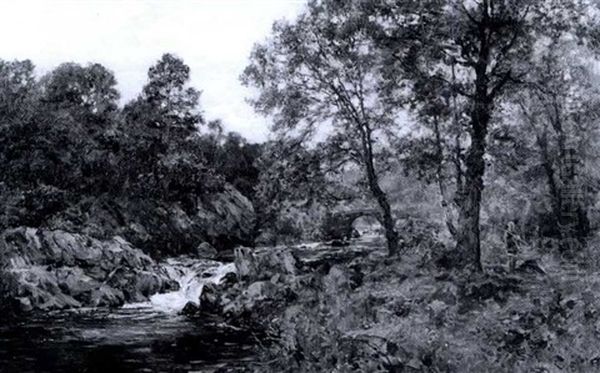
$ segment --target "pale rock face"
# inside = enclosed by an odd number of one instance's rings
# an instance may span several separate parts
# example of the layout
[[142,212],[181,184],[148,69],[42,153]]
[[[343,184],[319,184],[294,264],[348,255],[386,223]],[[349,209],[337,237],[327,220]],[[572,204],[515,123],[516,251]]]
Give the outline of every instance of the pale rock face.
[[91,306],[96,307],[109,307],[117,305],[121,305],[125,302],[125,297],[122,291],[118,289],[113,288],[107,285],[102,285],[97,289],[93,290],[91,296]]
[[60,289],[69,295],[75,297],[100,287],[101,284],[96,280],[85,274],[81,268],[75,267],[60,267],[55,272],[57,282]]
[[239,247],[234,250],[235,258],[234,264],[238,279],[233,278],[229,281],[225,278],[217,285],[205,286],[200,298],[199,314],[220,314],[234,319],[248,317],[248,315],[258,315],[270,305],[279,304],[284,304],[286,298],[292,294],[299,278],[297,274],[297,260],[289,249],[272,249],[258,252],[253,249],[244,247]]
[[275,275],[296,275],[297,271],[296,267],[297,263],[297,259],[293,255],[290,250],[282,249],[272,249],[267,253],[261,253],[261,255],[256,255],[251,248],[239,247],[234,250],[234,261],[238,275],[242,279],[248,279],[252,281],[261,280],[269,280]]
[[254,254],[251,248],[239,247],[234,250],[234,261],[237,273],[240,279],[245,279],[252,276],[256,275],[257,270],[256,265],[256,259]]
[[3,288],[3,302],[5,306],[11,304],[20,311],[47,310],[93,306],[119,306],[128,301],[141,301],[156,293],[168,290],[175,290],[177,286],[164,271],[159,268],[150,257],[132,246],[120,236],[107,240],[97,240],[81,234],[75,234],[59,230],[46,230],[27,228],[18,228],[5,231],[0,237],[0,278]]

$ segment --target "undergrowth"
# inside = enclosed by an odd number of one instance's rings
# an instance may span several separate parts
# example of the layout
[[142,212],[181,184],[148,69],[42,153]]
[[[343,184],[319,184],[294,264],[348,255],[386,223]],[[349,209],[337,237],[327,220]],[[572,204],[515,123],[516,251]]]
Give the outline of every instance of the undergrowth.
[[[325,275],[317,276],[316,287],[298,297],[272,325],[272,343],[263,350],[263,363],[259,370],[269,372],[546,372],[600,372],[600,299],[596,296],[600,291],[600,275],[588,265],[565,263],[552,254],[541,255],[517,272],[509,274],[497,268],[487,268],[484,274],[467,276],[457,272],[441,270],[431,264],[431,254],[421,251],[408,252],[400,261],[389,260],[376,253],[349,263],[333,266]],[[592,261],[595,250],[588,248],[582,254]],[[543,271],[531,271],[533,267]]]

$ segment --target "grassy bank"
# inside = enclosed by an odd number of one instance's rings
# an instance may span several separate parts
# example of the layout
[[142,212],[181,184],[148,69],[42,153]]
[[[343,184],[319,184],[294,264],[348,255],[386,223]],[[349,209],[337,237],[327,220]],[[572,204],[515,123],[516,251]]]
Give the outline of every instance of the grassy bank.
[[332,266],[317,263],[293,279],[296,296],[274,315],[268,325],[270,336],[261,350],[263,363],[255,370],[275,372],[571,372],[597,372],[600,368],[600,301],[596,295],[600,289],[600,275],[583,265],[561,262],[552,254],[540,255],[535,261],[519,262],[520,268],[511,274],[488,267],[485,274],[468,276],[436,268],[425,249],[407,252],[401,261],[386,259],[382,251],[370,249],[370,254],[340,261]]

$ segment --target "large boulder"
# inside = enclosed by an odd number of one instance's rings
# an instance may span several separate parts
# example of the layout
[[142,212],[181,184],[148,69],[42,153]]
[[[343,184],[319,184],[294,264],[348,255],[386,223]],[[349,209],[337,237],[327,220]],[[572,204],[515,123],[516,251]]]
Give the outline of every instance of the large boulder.
[[93,290],[91,294],[90,301],[90,305],[94,307],[107,307],[120,306],[124,303],[125,299],[124,293],[120,290],[104,284],[98,288]]
[[237,275],[226,276],[217,284],[205,284],[199,300],[200,307],[198,311],[200,315],[218,315],[225,316],[229,321],[239,325],[243,324],[247,327],[254,324],[260,324],[268,321],[275,310],[284,305],[291,299],[297,296],[297,290],[300,278],[297,274],[297,260],[289,249],[274,249],[258,251],[244,247],[237,247],[235,251],[235,266]]
[[101,284],[100,282],[85,274],[84,270],[78,267],[60,267],[55,270],[56,278],[58,285],[62,292],[71,296],[76,299],[87,296],[89,294],[95,289],[100,288]]
[[218,253],[216,249],[209,243],[208,242],[204,242],[199,245],[198,246],[196,250],[196,256],[200,258],[207,259],[214,259],[217,257]]
[[170,279],[167,273],[160,269],[150,257],[134,247],[121,237],[116,237],[106,240],[98,240],[85,235],[71,233],[60,230],[45,230],[29,228],[18,228],[4,231],[0,236],[0,289],[4,306],[12,306],[22,311],[59,309],[86,306],[119,306],[128,301],[143,301],[153,294],[177,288],[177,284]]
[[258,275],[257,260],[253,249],[245,247],[239,247],[234,249],[234,263],[236,268],[236,272],[240,279],[246,279]]
[[222,192],[204,196],[200,200],[199,206],[193,219],[195,221],[204,228],[204,234],[208,241],[213,243],[217,248],[228,248],[240,244],[248,244],[252,242],[254,237],[255,215],[252,203],[243,195],[232,186],[226,185]]
[[253,249],[244,247],[239,247],[234,250],[234,261],[237,273],[240,279],[249,281],[268,280],[277,275],[296,275],[298,262],[296,258],[289,249],[271,249],[260,252],[260,254],[255,253]]
[[257,306],[266,301],[272,302],[278,300],[283,292],[283,288],[269,281],[256,281],[251,284],[234,299],[230,302],[223,305],[223,311],[225,314],[236,315],[241,315],[245,313],[253,313],[258,314],[260,313]]
[[216,284],[209,283],[204,285],[199,301],[200,307],[200,312],[208,314],[219,314],[222,312],[224,304],[224,300],[222,300],[222,296],[225,292],[225,288]]

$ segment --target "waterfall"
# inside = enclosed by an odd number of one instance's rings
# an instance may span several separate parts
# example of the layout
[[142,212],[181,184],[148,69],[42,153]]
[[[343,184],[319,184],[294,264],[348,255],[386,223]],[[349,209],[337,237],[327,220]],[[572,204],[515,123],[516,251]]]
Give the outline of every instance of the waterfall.
[[199,299],[205,284],[210,283],[218,284],[229,273],[235,273],[235,265],[232,263],[225,264],[215,261],[191,258],[187,257],[169,258],[163,265],[163,267],[171,278],[179,283],[179,290],[173,292],[151,295],[149,302],[125,305],[128,308],[151,308],[157,311],[169,313],[176,313],[183,309],[186,304],[191,302],[199,306]]

